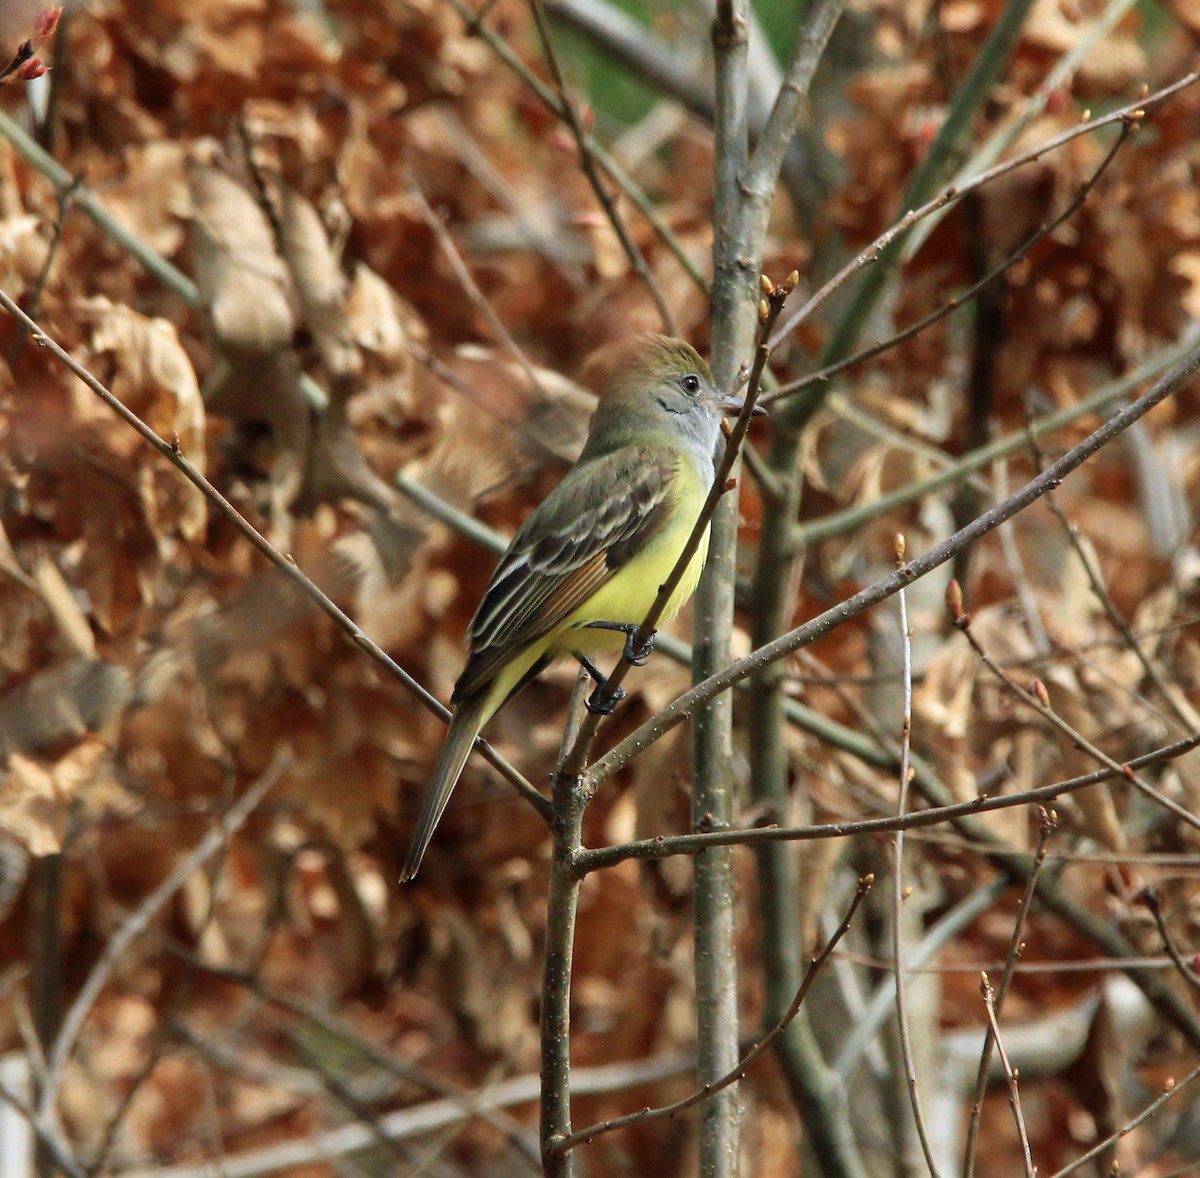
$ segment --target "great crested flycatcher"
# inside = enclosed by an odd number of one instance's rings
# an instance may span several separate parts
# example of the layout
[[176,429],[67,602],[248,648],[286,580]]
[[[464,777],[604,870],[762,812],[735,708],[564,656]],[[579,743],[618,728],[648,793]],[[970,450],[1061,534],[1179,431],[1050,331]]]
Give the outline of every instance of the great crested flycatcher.
[[[582,452],[572,468],[519,529],[493,575],[469,629],[470,653],[451,697],[455,709],[400,878],[406,882],[414,877],[479,731],[494,713],[553,660],[572,654],[602,683],[590,657],[619,649],[645,617],[681,553],[711,486],[722,414],[739,412],[743,402],[723,396],[714,386],[709,367],[689,344],[673,338],[652,334],[638,339],[623,357],[596,408]],[[693,593],[708,551],[707,531],[663,613],[669,620]]]

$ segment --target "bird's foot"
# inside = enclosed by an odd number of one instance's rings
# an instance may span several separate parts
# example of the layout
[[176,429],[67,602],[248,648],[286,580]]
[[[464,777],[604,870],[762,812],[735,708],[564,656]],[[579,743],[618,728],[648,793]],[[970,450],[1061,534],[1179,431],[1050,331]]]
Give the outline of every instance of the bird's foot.
[[589,659],[582,655],[576,653],[576,657],[583,668],[595,682],[596,686],[585,702],[588,711],[597,715],[611,715],[617,704],[627,696],[627,692],[621,687],[609,688],[607,679]]
[[627,691],[622,687],[618,686],[614,689],[610,689],[606,681],[601,681],[595,688],[586,701],[585,705],[588,711],[594,715],[607,716],[613,713],[617,704],[627,697]]
[[616,631],[625,634],[624,659],[633,666],[643,666],[653,650],[655,636],[653,630],[643,642],[636,641],[640,628],[639,624],[598,621],[587,624],[587,628],[596,628]]

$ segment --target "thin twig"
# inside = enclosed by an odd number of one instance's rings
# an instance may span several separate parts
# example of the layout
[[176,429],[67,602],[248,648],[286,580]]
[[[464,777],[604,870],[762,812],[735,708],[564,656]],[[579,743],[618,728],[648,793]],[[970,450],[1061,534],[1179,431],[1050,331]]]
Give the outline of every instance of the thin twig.
[[494,336],[509,353],[525,374],[533,390],[544,392],[532,364],[495,311],[478,285],[445,224],[432,207],[414,176],[410,174],[407,179],[407,191],[434,237],[460,286],[470,302],[486,320]]
[[1139,897],[1150,911],[1154,919],[1166,952],[1178,972],[1188,986],[1200,994],[1200,977],[1193,966],[1184,961],[1168,931],[1162,910],[1160,898],[1157,889],[1148,886],[1141,892]]
[[[26,298],[29,316],[36,316],[61,244],[65,225],[78,183],[56,191],[59,209],[43,264]],[[28,339],[28,330],[21,327],[11,344],[7,356],[7,363],[10,369],[14,366]]]
[[939,195],[910,210],[812,295],[808,301],[785,319],[772,341],[773,348],[798,325],[808,320],[848,278],[876,262],[885,248],[919,222],[1002,176],[1031,163],[1083,135],[1092,133],[1102,126],[1141,123],[1150,109],[1199,81],[1200,71],[1194,71],[1173,83],[1097,119],[1084,122],[1041,143],[1013,158],[996,165],[960,184],[943,190]]
[[[1125,777],[1123,770],[1104,769],[1089,774],[1019,793],[980,797],[964,802],[911,812],[902,818],[891,816],[847,822],[818,824],[795,827],[772,825],[675,836],[660,836],[612,846],[583,850],[576,859],[576,869],[584,874],[611,867],[630,860],[659,860],[678,855],[694,855],[707,848],[717,846],[748,846],[775,841],[809,841],[870,835],[923,828],[1035,803],[1047,802],[1099,783]],[[1144,768],[1184,755],[1200,746],[1200,733],[1127,763],[1134,768]]]
[[[371,1147],[372,1134],[365,1126],[350,1124],[323,1132],[301,1131],[297,1136],[279,1143],[225,1155],[220,1161],[164,1166],[160,1164],[116,1172],[113,1178],[251,1178],[312,1165],[315,1157],[328,1162]],[[682,1052],[666,1056],[581,1069],[573,1077],[575,1095],[604,1095],[687,1073],[695,1064],[694,1054]],[[384,1132],[395,1137],[409,1137],[438,1130],[463,1119],[462,1109],[453,1101],[441,1100],[387,1113],[378,1119]],[[537,1098],[538,1075],[523,1075],[499,1083],[488,1098],[487,1107],[493,1109],[529,1103]]]
[[981,993],[984,1001],[989,1027],[989,1034],[995,1045],[1009,1088],[1009,1101],[1013,1113],[1022,1150],[1025,1178],[1035,1178],[1036,1172],[1033,1165],[1029,1141],[1020,1100],[1018,1073],[1011,1065],[1000,1034],[992,989],[987,974],[983,973],[981,977]]
[[64,1016],[58,1034],[48,1055],[46,1080],[39,1099],[39,1115],[50,1116],[56,1104],[64,1069],[88,1014],[104,988],[128,945],[145,930],[170,899],[203,864],[224,847],[286,770],[292,759],[290,752],[276,755],[264,773],[233,805],[217,825],[204,836],[193,850],[180,859],[169,875],[126,918],[108,942]]
[[834,512],[799,526],[794,533],[797,546],[810,546],[820,541],[862,529],[871,520],[959,482],[1002,457],[1016,453],[1027,446],[1030,432],[1039,438],[1105,409],[1112,402],[1122,398],[1184,357],[1195,347],[1198,333],[1191,324],[1181,340],[1127,374],[1095,391],[1075,404],[1034,419],[1024,430],[1015,431],[959,458],[952,467],[879,496],[870,503]]
[[342,1078],[336,1074],[319,1053],[294,1034],[289,1037],[289,1044],[300,1058],[308,1072],[316,1077],[329,1096],[351,1114],[358,1123],[367,1126],[371,1133],[371,1138],[393,1161],[402,1165],[410,1163],[410,1154],[393,1135],[387,1134],[381,1125],[379,1115],[369,1102],[358,1096]]
[[[1024,949],[1023,934],[1024,926],[1035,892],[1038,877],[1045,860],[1049,840],[1056,828],[1057,818],[1053,811],[1040,809],[1039,836],[1030,874],[1017,913],[1000,983],[995,995],[992,1012],[997,1023],[1020,956]],[[995,1042],[995,1035],[990,1023],[985,1037],[972,1100],[964,1150],[963,1178],[973,1178],[979,1129],[981,1122],[982,1110]]]
[[654,1119],[669,1118],[706,1100],[744,1078],[747,1069],[772,1047],[799,1013],[812,984],[849,928],[858,909],[872,888],[875,876],[869,874],[859,879],[855,894],[843,919],[817,956],[812,959],[792,1003],[782,1018],[749,1050],[732,1071],[683,1098],[668,1105],[645,1109],[609,1120],[571,1134],[558,1142],[555,1148],[564,1152],[614,1130],[628,1127]]
[[[904,829],[900,828],[895,832],[892,902],[893,964],[895,983],[895,1004],[899,1041],[909,1100],[918,1137],[931,1178],[938,1178],[938,1171],[922,1109],[907,1015],[904,956],[903,907],[906,896],[903,875]],[[911,775],[910,766],[912,709],[912,652],[905,590],[901,588],[897,595],[902,656],[902,684],[903,696],[897,816],[902,819],[906,813]],[[895,535],[895,565],[903,569],[906,544],[902,534]]]
[[1121,777],[1150,799],[1188,825],[1200,831],[1200,818],[1161,792],[1127,766],[1123,766],[1075,729],[1052,708],[1048,693],[1040,680],[1034,680],[1033,690],[1026,689],[988,653],[971,630],[969,613],[963,611],[961,591],[955,581],[951,581],[946,594],[952,622],[963,634],[973,650],[990,672],[1008,688],[1024,705],[1047,721],[1071,741],[1074,746],[1111,770],[1118,770]]
[[[221,516],[307,596],[370,657],[417,698],[422,705],[446,723],[452,713],[395,661],[301,571],[292,558],[280,552],[250,524],[183,454],[177,444],[167,442],[126,406],[105,386],[41,329],[4,291],[0,289],[0,306],[28,329],[38,346],[46,348],[62,364],[77,377],[119,417],[182,473],[209,501]],[[482,738],[477,738],[475,748],[530,802],[545,821],[549,821],[550,807],[548,800]]]
[[958,550],[978,540],[1062,482],[1063,478],[1186,383],[1200,368],[1200,348],[1196,348],[1157,382],[1149,391],[1118,413],[1017,492],[909,564],[798,627],[751,652],[682,694],[591,766],[587,775],[593,787],[599,785],[633,756],[686,719],[697,706],[765,666],[816,640],[952,558]]
[[[831,1067],[844,1083],[849,1084],[862,1057],[894,1008],[895,969],[892,961],[869,962],[885,973],[865,1006],[841,1040]],[[910,976],[923,972],[936,954],[962,933],[995,903],[1012,884],[1004,877],[976,890],[960,901],[927,929],[906,964],[906,973]],[[847,952],[841,956],[862,964],[869,963]],[[946,971],[946,966],[940,964],[930,968],[942,973]]]
[[576,142],[581,168],[614,231],[630,265],[654,301],[666,334],[673,336],[678,334],[676,323],[660,287],[635,243],[612,197],[600,176],[590,142],[575,106],[568,95],[566,83],[553,43],[541,0],[529,0],[545,56],[559,95],[559,107]]
[[[587,136],[589,150],[604,171],[631,201],[651,225],[688,276],[703,292],[708,293],[708,284],[675,234],[663,220],[648,197],[625,173],[606,151],[592,137]],[[505,65],[519,78],[556,117],[566,120],[568,114],[554,92],[531,71],[504,40],[473,14],[462,0],[448,0],[450,5],[467,26],[470,32],[482,39]]]
[[[956,85],[936,135],[916,165],[899,200],[898,209],[911,209],[929,199],[936,191],[948,163],[967,140],[972,121],[984,105],[993,86],[1001,79],[1014,50],[1033,0],[1007,0],[966,73]],[[866,273],[842,308],[822,353],[822,363],[836,360],[851,350],[892,274],[900,251],[890,246],[872,258],[880,263]],[[790,426],[800,426],[811,414],[821,397],[799,399],[788,406],[785,415]]]
[[782,385],[762,400],[765,407],[795,395],[817,384],[828,382],[833,376],[909,341],[948,315],[960,309],[984,289],[1023,259],[1038,242],[1046,238],[1080,209],[1132,133],[1136,124],[1128,122],[1122,124],[1117,138],[1094,172],[1079,188],[1074,197],[1058,215],[1038,228],[1013,252],[975,282],[941,306],[903,330],[878,343],[862,349],[850,356]]
[[[1126,646],[1138,660],[1146,679],[1158,692],[1185,731],[1200,731],[1200,716],[1174,684],[1170,683],[1148,654],[1109,594],[1090,552],[1083,542],[1078,530],[1066,514],[1052,491],[1046,497],[1046,505],[1060,525],[1085,574],[1092,592],[1112,625]],[[1030,437],[1030,448],[1033,454],[1036,469],[1042,469],[1044,457],[1035,437]]]
[[[195,964],[188,962],[177,984],[173,988],[145,1051],[145,1057],[136,1073],[125,1082],[119,1102],[107,1120],[100,1145],[89,1160],[90,1175],[103,1174],[126,1119],[143,1089],[165,1056],[170,1043],[171,1029],[178,1024],[196,969]],[[197,924],[194,933],[196,943],[202,944],[217,916],[217,889],[209,886],[203,917]],[[229,846],[226,840],[209,865],[211,879],[217,879],[227,860]]]
[[1200,1077],[1200,1065],[1190,1072],[1180,1081],[1168,1080],[1162,1093],[1138,1115],[1067,1166],[1052,1174],[1048,1178],[1065,1178],[1110,1149],[1132,1131],[1158,1112],[1166,1103],[1189,1086]]
[[95,222],[97,226],[159,281],[194,307],[199,305],[199,294],[195,283],[156,251],[134,235],[106,209],[97,197],[51,156],[4,111],[0,111],[0,135],[9,141],[22,157],[51,182],[58,193],[72,192],[74,203]]
[[51,1161],[70,1178],[87,1178],[87,1173],[80,1163],[72,1156],[67,1145],[53,1120],[48,1122],[41,1118],[36,1110],[14,1093],[0,1084],[0,1101],[6,1104],[27,1121],[40,1147],[45,1150]]
[[241,987],[264,1003],[312,1024],[326,1037],[362,1056],[394,1079],[417,1085],[442,1099],[436,1103],[457,1107],[459,1121],[477,1117],[490,1125],[506,1138],[523,1157],[536,1164],[539,1160],[536,1150],[531,1149],[526,1128],[499,1111],[504,1101],[489,1106],[486,1093],[466,1095],[443,1079],[405,1061],[400,1061],[381,1048],[375,1041],[359,1034],[340,1017],[318,1003],[284,994],[270,988],[252,971],[220,966],[201,959],[190,947],[169,938],[164,938],[164,949],[187,965],[222,980]]
[[[1011,115],[959,170],[950,181],[954,183],[991,163],[1037,119],[1043,115],[1050,103],[1065,87],[1069,89],[1080,64],[1092,53],[1103,38],[1107,36],[1133,5],[1136,0],[1110,0],[1105,9],[1059,59],[1048,73],[1012,111]],[[940,218],[934,217],[918,228],[904,245],[902,261],[911,259],[939,224]]]

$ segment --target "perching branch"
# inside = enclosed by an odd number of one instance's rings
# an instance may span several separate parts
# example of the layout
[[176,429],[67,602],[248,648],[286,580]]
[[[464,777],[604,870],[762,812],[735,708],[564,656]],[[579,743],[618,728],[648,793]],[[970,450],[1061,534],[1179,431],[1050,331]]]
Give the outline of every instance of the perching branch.
[[[736,484],[730,477],[756,408],[767,357],[767,341],[771,327],[798,280],[794,272],[778,288],[764,275],[762,279],[764,299],[760,309],[761,326],[749,383],[741,410],[727,435],[723,454],[704,504],[673,568],[660,587],[653,604],[633,637],[633,645],[645,645],[653,638],[657,624],[710,526],[714,514],[721,500]],[[562,768],[563,774],[578,775],[583,773],[602,716],[591,712],[583,723],[580,733]],[[599,697],[601,701],[615,702],[619,697],[618,691],[632,664],[623,659],[601,687]]]
[[594,788],[623,766],[635,754],[686,719],[697,705],[747,677],[758,668],[774,662],[821,637],[952,558],[957,551],[981,538],[1040,498],[1122,432],[1192,379],[1200,368],[1200,347],[1196,347],[1142,396],[1123,409],[1013,495],[901,569],[737,661],[680,696],[595,763],[587,773]]

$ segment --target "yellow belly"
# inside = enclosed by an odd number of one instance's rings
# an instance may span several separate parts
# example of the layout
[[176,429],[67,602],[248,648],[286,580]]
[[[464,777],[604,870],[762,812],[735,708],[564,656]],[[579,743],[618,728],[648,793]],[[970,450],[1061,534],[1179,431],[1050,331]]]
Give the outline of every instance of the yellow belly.
[[[600,621],[638,625],[644,620],[664,583],[676,564],[695,524],[696,514],[707,490],[697,470],[685,459],[680,463],[680,494],[697,504],[695,510],[674,510],[672,520],[557,628],[519,654],[496,675],[481,724],[488,719],[533,668],[544,662],[578,654],[590,658],[622,650],[626,636],[619,631],[589,627],[589,623]],[[693,593],[707,557],[710,533],[707,529],[668,603],[659,622],[670,621]]]
[[[626,636],[618,631],[588,627],[588,622],[601,621],[641,624],[656,598],[660,587],[673,568],[694,525],[694,517],[666,527],[650,546],[631,560],[568,618],[564,625],[519,654],[495,677],[480,725],[486,723],[530,670],[541,662],[579,654],[589,658],[622,650]],[[670,598],[660,622],[670,621],[695,590],[707,556],[710,532],[706,531],[697,550]]]
[[[624,646],[625,636],[622,632],[587,627],[587,622],[600,621],[641,624],[657,597],[661,585],[674,567],[695,522],[693,518],[667,528],[646,551],[640,553],[620,570],[571,616],[556,637],[549,651],[555,657],[577,653],[589,656],[619,650]],[[659,622],[669,622],[693,594],[707,556],[710,533],[706,530],[696,551],[668,602]]]

